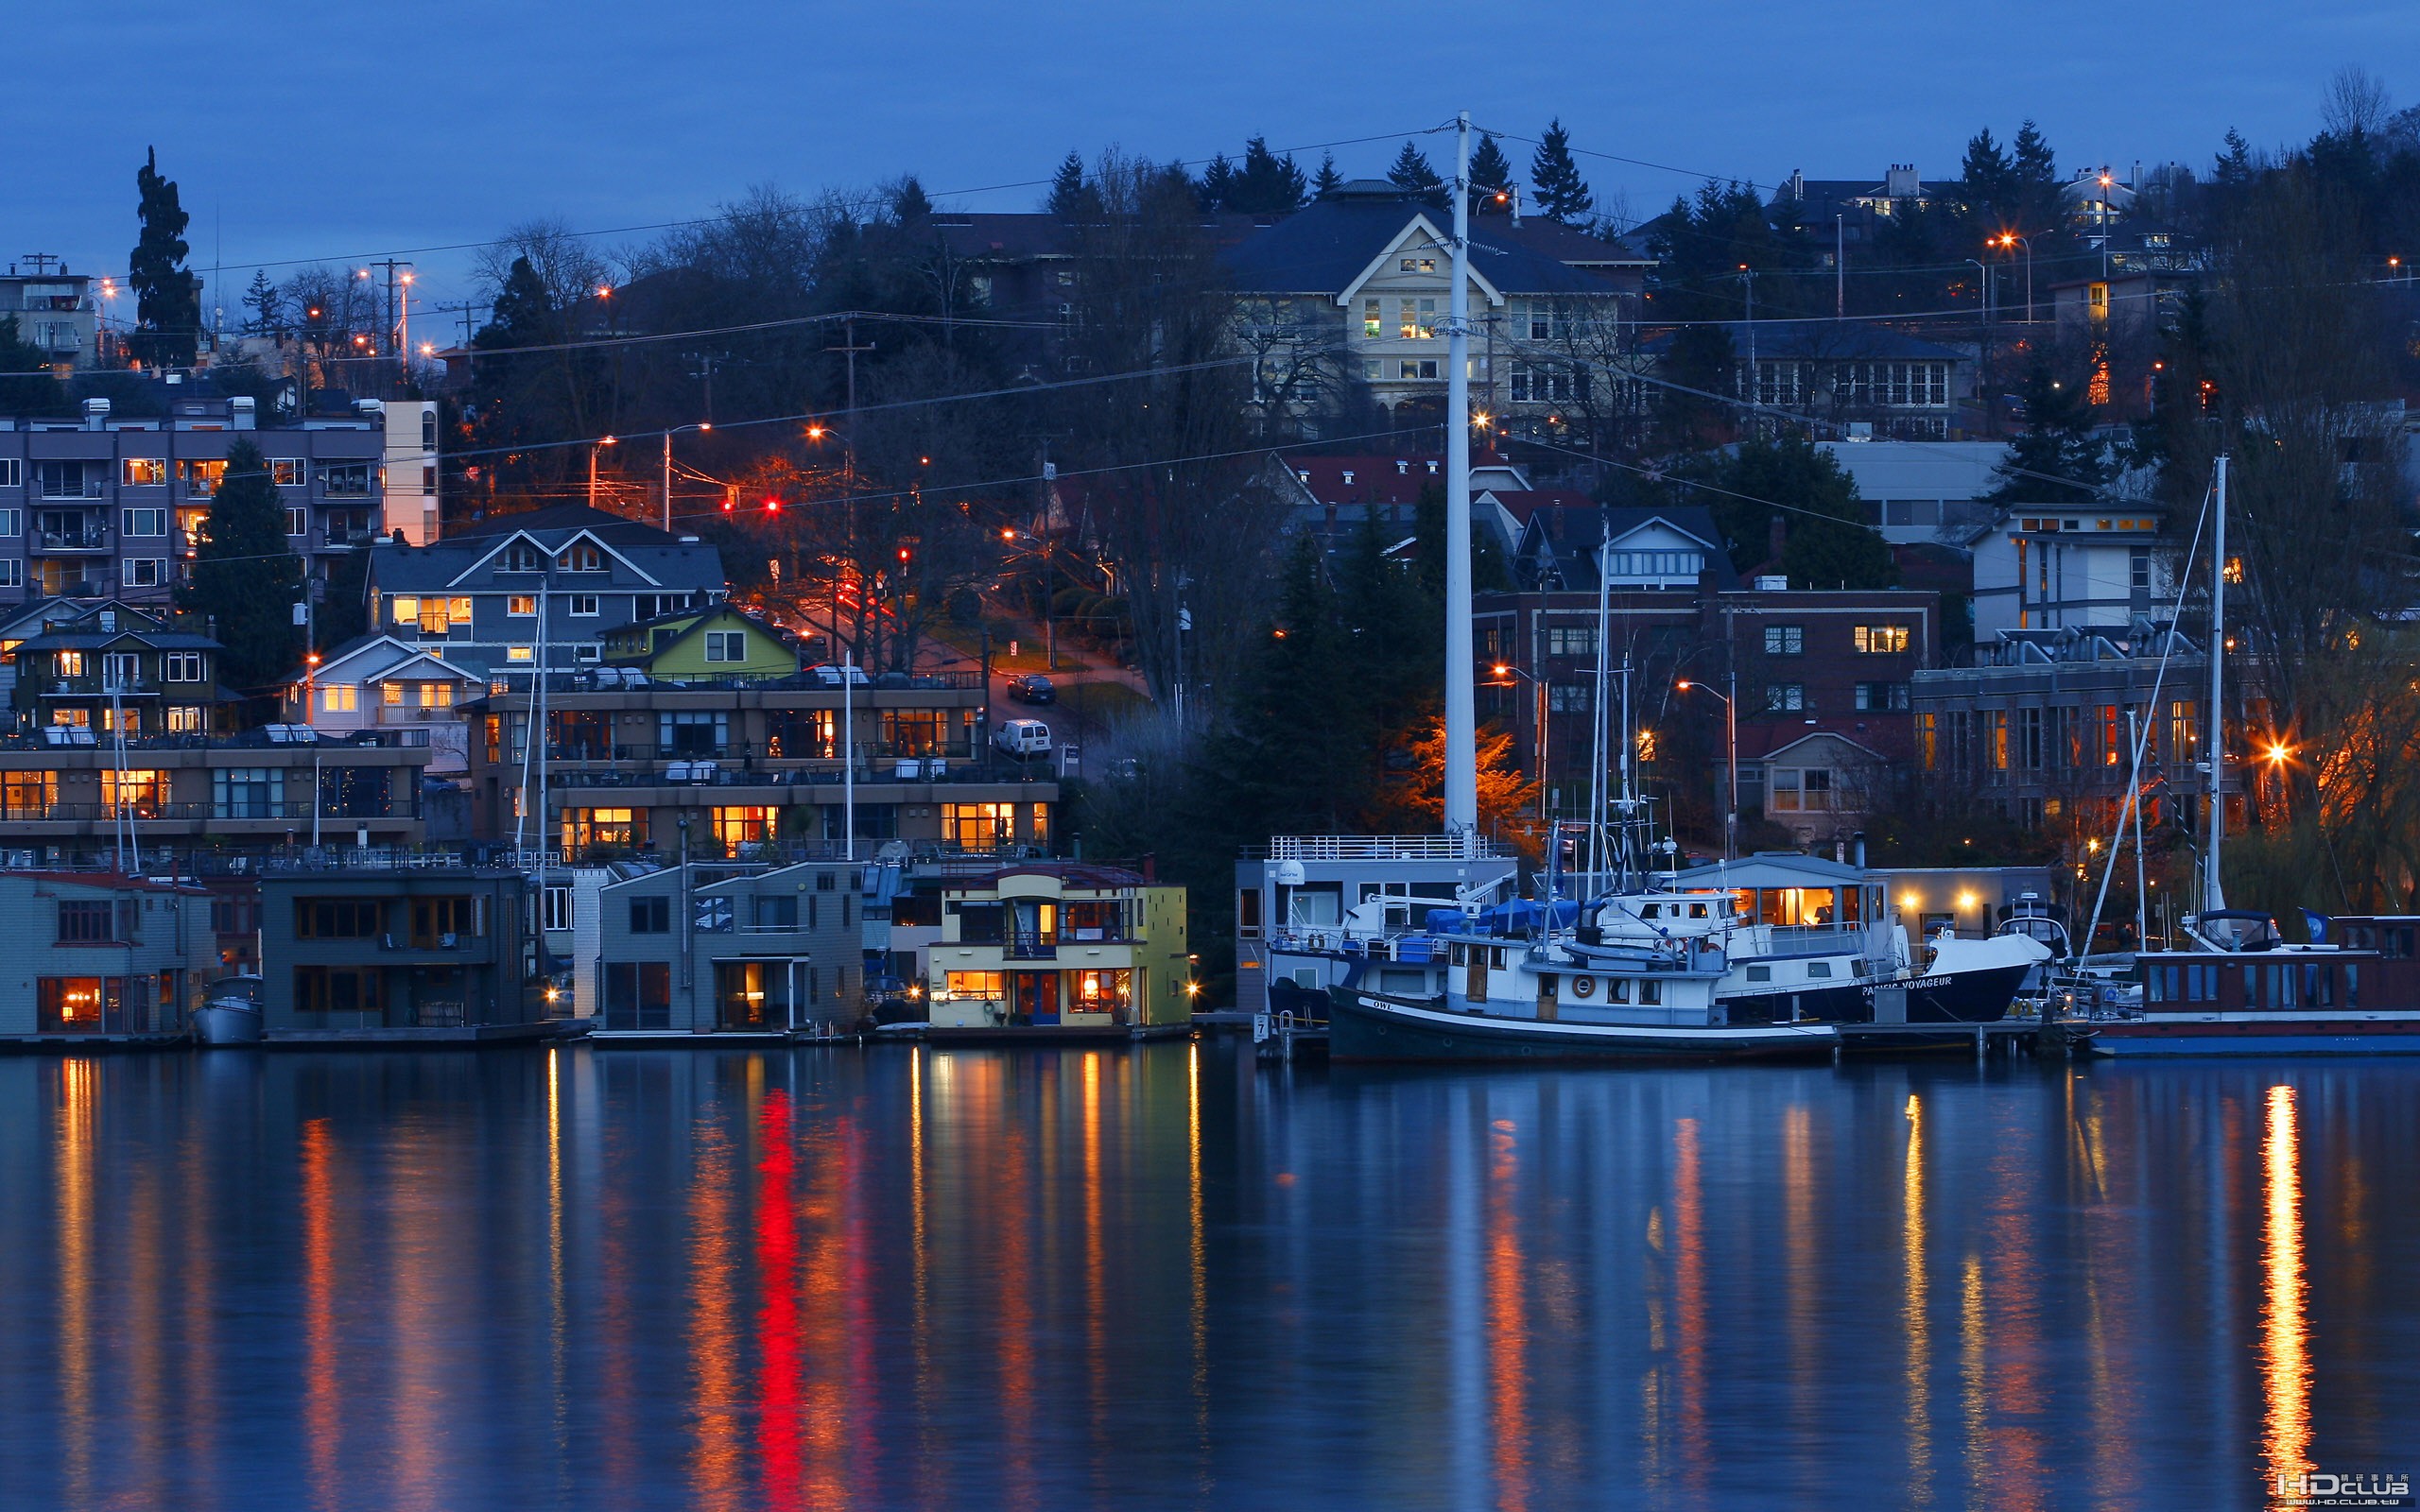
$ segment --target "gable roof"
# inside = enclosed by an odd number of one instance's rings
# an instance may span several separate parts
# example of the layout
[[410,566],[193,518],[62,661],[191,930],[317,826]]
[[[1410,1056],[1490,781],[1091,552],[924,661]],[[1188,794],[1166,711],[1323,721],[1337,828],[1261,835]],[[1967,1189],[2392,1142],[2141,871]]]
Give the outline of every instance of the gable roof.
[[368,572],[377,593],[432,593],[459,590],[468,576],[516,541],[526,541],[551,557],[582,541],[593,541],[653,587],[685,591],[704,591],[718,596],[726,585],[717,547],[693,538],[677,537],[648,526],[576,506],[510,515],[481,524],[481,528],[417,546],[387,540],[372,545]]
[[[1254,234],[1223,255],[1236,292],[1265,294],[1313,294],[1338,298],[1354,286],[1411,231],[1424,226],[1441,248],[1446,239],[1430,217],[1443,213],[1419,200],[1355,197],[1321,200]],[[1471,225],[1472,272],[1499,295],[1560,294],[1604,297],[1621,292],[1620,285],[1594,271],[1571,266],[1527,244],[1535,238],[1482,216]]]

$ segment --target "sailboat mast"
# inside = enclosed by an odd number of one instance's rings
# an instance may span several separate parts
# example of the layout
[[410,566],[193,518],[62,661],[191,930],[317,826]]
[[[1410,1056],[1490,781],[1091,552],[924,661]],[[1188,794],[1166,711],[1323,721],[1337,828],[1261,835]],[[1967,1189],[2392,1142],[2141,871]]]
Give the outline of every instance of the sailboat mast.
[[1606,570],[1610,544],[1610,517],[1600,517],[1600,544],[1597,558],[1598,599],[1593,683],[1590,706],[1592,716],[1592,753],[1589,820],[1591,887],[1604,871],[1608,764],[1608,701],[1606,696],[1610,656],[1609,627],[1609,577]]
[[2212,614],[2209,651],[2211,676],[2208,704],[2204,723],[2208,777],[2208,836],[2204,858],[2204,908],[2209,911],[2225,907],[2221,878],[2221,852],[2223,831],[2223,663],[2225,648],[2224,610],[2227,561],[2227,488],[2228,455],[2221,454],[2216,457],[2214,490],[2215,540],[2212,571]]
[[1444,759],[1442,809],[1445,834],[1461,837],[1466,852],[1475,845],[1479,818],[1476,772],[1469,439],[1468,247],[1470,119],[1467,111],[1458,115],[1448,330],[1448,403],[1445,417],[1446,439]]

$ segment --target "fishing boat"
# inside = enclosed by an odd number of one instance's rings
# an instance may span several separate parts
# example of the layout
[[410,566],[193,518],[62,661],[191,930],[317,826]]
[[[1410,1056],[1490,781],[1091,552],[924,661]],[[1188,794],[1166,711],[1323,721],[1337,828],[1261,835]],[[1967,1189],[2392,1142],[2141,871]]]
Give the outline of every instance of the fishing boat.
[[263,978],[256,974],[241,973],[224,977],[212,984],[206,1000],[191,1013],[191,1031],[197,1043],[206,1046],[237,1046],[262,1043],[265,1024],[262,1004]]

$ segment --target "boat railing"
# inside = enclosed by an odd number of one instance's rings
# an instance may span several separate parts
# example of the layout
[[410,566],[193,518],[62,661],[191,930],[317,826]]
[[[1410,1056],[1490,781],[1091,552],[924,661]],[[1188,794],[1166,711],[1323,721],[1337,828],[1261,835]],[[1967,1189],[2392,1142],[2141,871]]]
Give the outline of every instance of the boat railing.
[[1247,859],[1314,861],[1442,861],[1490,858],[1510,855],[1499,844],[1484,837],[1432,835],[1273,835],[1266,848],[1247,848]]

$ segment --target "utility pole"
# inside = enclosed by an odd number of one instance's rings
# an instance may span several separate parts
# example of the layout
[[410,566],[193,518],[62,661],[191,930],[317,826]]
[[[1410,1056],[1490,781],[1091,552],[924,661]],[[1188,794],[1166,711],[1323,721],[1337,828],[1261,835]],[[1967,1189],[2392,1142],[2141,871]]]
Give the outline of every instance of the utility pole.
[[[845,394],[847,427],[844,437],[844,485],[843,489],[845,542],[844,558],[850,571],[860,577],[860,592],[856,616],[856,627],[861,632],[865,615],[865,602],[856,552],[854,480],[856,398],[856,354],[875,350],[873,343],[858,345],[854,338],[854,317],[844,320],[844,342],[840,347],[824,349],[844,354],[846,369]],[[853,648],[857,637],[852,636]]]
[[1754,269],[1744,263],[1741,269],[1745,301],[1745,318],[1747,340],[1747,387],[1745,396],[1749,405],[1748,418],[1752,428],[1756,424],[1755,407],[1759,401],[1759,393],[1753,298]]
[[728,360],[728,353],[717,352],[692,352],[683,353],[685,360],[692,364],[688,376],[701,381],[703,386],[702,404],[705,421],[710,423],[714,418],[712,403],[712,378],[718,363]]
[[1469,188],[1470,116],[1458,112],[1452,244],[1452,281],[1448,313],[1449,366],[1446,448],[1444,742],[1442,805],[1444,833],[1467,852],[1476,845],[1479,819],[1476,773],[1475,713],[1469,437]]
[[1844,216],[1836,214],[1836,248],[1835,260],[1836,281],[1836,320],[1844,319]]

